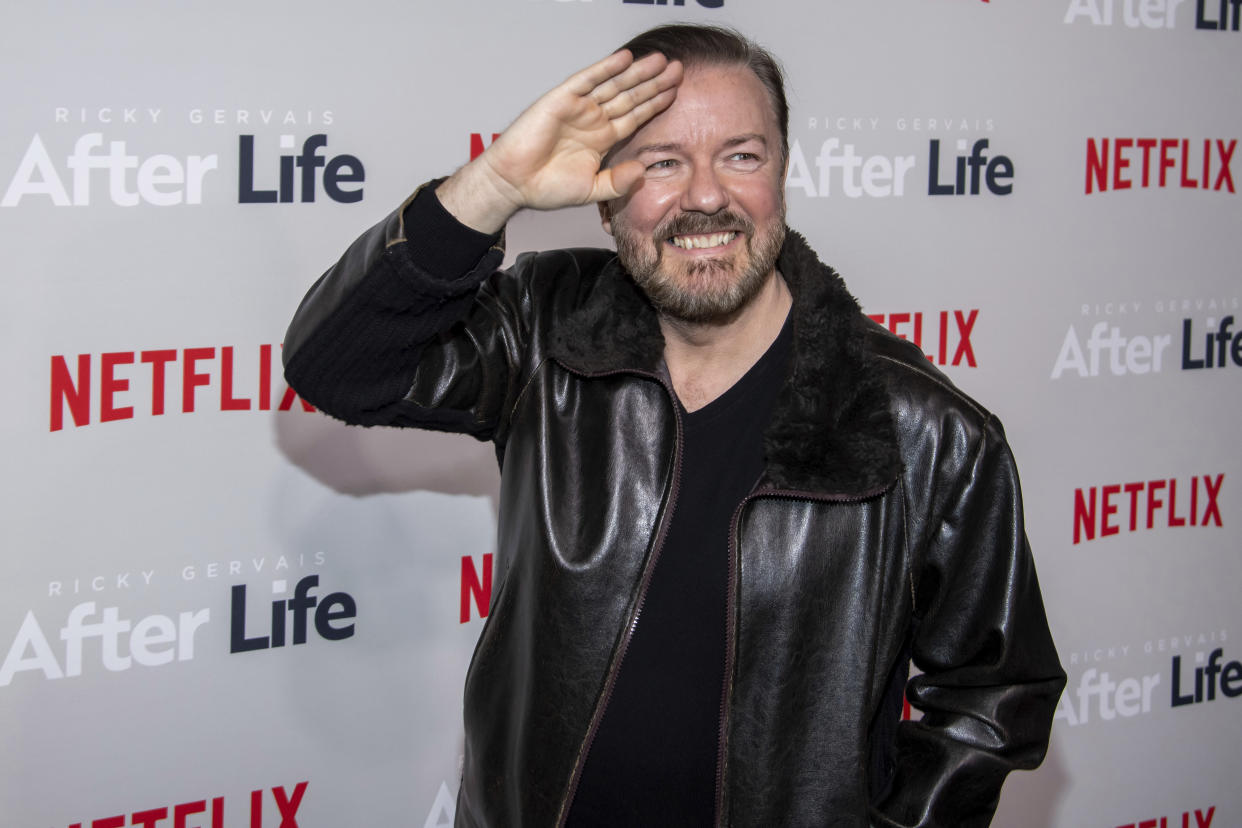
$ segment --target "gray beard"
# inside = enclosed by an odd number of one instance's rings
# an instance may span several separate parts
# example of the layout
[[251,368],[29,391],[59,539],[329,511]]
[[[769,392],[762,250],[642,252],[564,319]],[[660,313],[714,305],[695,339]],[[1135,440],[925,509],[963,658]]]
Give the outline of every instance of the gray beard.
[[[752,223],[732,213],[679,215],[653,233],[654,251],[614,218],[616,248],[619,260],[659,313],[671,319],[698,324],[727,321],[757,296],[775,267],[785,237],[784,210],[756,235]],[[739,266],[724,258],[707,258],[692,262],[681,275],[664,270],[663,251],[669,236],[717,232],[727,228],[740,228],[745,234],[746,262]]]

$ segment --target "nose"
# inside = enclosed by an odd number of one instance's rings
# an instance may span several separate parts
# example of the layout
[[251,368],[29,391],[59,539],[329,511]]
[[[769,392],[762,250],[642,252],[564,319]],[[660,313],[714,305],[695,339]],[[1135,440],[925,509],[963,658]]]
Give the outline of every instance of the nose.
[[694,165],[682,195],[681,206],[683,210],[711,214],[717,213],[729,204],[729,196],[715,169],[710,165]]

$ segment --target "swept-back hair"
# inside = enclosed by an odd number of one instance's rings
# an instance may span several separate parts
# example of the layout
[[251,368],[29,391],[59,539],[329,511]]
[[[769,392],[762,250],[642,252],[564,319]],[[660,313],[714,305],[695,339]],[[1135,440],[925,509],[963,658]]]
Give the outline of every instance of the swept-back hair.
[[741,65],[750,68],[764,86],[780,129],[783,160],[788,158],[789,146],[788,131],[789,111],[785,93],[784,74],[780,64],[772,54],[737,31],[723,26],[675,23],[655,27],[639,34],[619,48],[631,50],[635,60],[657,51],[671,60],[678,60],[687,68],[706,65]]

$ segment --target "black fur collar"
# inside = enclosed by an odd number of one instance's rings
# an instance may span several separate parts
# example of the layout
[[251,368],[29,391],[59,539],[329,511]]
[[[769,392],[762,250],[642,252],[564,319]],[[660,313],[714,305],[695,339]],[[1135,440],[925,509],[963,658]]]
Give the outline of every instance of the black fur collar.
[[[864,345],[865,316],[837,273],[820,261],[801,235],[789,230],[777,264],[793,295],[794,350],[786,385],[780,393],[764,439],[768,468],[762,486],[828,495],[862,496],[884,490],[895,480],[900,466],[887,391],[878,373],[868,365],[870,357]],[[587,375],[629,370],[660,373],[664,343],[655,312],[646,298],[613,257],[605,267],[585,303],[552,331],[548,354],[569,369]]]

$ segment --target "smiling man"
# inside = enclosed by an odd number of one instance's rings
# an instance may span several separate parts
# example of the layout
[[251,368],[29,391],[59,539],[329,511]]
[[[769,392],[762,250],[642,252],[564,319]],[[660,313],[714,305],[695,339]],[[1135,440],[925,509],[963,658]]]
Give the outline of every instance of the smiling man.
[[[502,473],[495,590],[465,686],[465,760],[457,813],[458,825],[710,825],[971,826],[989,823],[1006,773],[1040,763],[1064,676],[1050,638],[1023,524],[1018,478],[999,422],[934,369],[920,351],[869,322],[838,278],[784,222],[788,113],[780,70],[769,54],[731,30],[676,24],[648,31],[538,99],[472,164],[427,187],[357,241],[308,293],[285,338],[286,375],[301,396],[348,422],[455,430],[494,442]],[[502,272],[501,228],[520,208],[549,210],[595,202],[618,251],[575,249],[524,255]],[[901,722],[903,692],[922,716]]]

